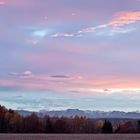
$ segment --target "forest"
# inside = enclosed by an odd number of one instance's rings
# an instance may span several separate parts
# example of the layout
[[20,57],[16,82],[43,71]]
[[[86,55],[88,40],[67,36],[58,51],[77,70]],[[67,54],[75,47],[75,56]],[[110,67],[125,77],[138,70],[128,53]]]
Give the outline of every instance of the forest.
[[78,133],[102,133],[106,134],[111,133],[140,133],[140,120],[127,121],[123,120],[115,121],[104,119],[97,119],[99,120],[79,116],[71,117],[50,117],[46,115],[47,116],[40,117],[34,113],[28,116],[21,116],[20,114],[15,111],[10,109],[6,109],[4,106],[0,106],[0,133],[50,133],[48,134],[55,133],[63,133],[67,134]]

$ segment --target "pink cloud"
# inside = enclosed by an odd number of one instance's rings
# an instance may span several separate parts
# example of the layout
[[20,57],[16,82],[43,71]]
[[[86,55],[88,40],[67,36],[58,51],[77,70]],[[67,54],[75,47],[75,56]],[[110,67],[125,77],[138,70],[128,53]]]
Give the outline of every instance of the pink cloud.
[[108,24],[111,25],[113,27],[119,27],[129,25],[137,22],[140,21],[140,12],[139,11],[137,12],[124,12],[117,14],[117,16]]
[[140,13],[139,11],[137,12],[122,12],[116,15],[114,19],[112,19],[109,23],[103,24],[93,27],[86,28],[79,31],[77,32],[80,33],[85,33],[96,32],[96,30],[101,29],[107,28],[109,27],[113,30],[111,31],[116,31],[116,32],[118,31],[120,33],[126,33],[130,31],[134,31],[133,30],[125,31],[120,30],[119,28],[122,27],[132,24],[136,23],[136,22],[140,21]]
[[0,85],[1,87],[6,86],[15,86],[15,82],[14,81],[4,80],[0,80]]
[[116,14],[114,18],[112,20],[105,24],[101,24],[94,27],[87,27],[89,28],[82,29],[75,33],[57,33],[51,36],[54,37],[76,37],[81,36],[85,33],[89,33],[96,32],[98,29],[111,28],[111,32],[112,31],[120,33],[126,33],[134,30],[131,30],[133,29],[129,30],[127,28],[127,31],[123,30],[124,31],[120,30],[120,28],[128,25],[133,24],[139,21],[140,21],[140,12],[138,11],[136,12],[123,12]]
[[94,95],[98,93],[115,93],[129,91],[140,91],[139,84],[140,86],[140,81],[132,78],[125,78],[125,79],[118,77],[103,77],[102,79],[94,78],[89,78],[78,76],[74,76],[74,75],[69,78],[56,78],[51,76],[43,75],[37,75],[31,79],[9,80],[0,80],[0,87],[13,87],[18,89],[35,90],[49,90],[57,92],[63,92],[68,93],[73,91],[76,96],[77,93],[81,93],[81,95],[86,93],[86,95],[87,97],[89,93],[90,94]]
[[97,29],[100,29],[105,28],[109,26],[109,24],[102,24],[104,25],[100,25],[93,27],[86,28],[79,31],[77,32],[80,33],[85,33],[96,32]]
[[3,5],[7,4],[3,1],[0,1],[0,6]]

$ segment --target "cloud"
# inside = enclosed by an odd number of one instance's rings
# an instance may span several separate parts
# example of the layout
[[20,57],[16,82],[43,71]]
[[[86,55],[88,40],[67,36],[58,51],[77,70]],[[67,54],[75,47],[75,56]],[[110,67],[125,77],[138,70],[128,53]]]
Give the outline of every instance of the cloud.
[[31,71],[27,70],[29,71],[26,71],[20,74],[22,77],[29,77],[33,75]]
[[104,29],[108,28],[110,33],[112,34],[115,33],[119,33],[123,34],[131,32],[135,30],[136,29],[129,28],[125,29],[124,27],[128,26],[129,25],[133,24],[139,21],[140,21],[140,11],[136,11],[138,12],[123,12],[116,14],[112,20],[105,24],[102,24],[92,27],[85,28],[78,31],[74,33],[62,33],[58,32],[58,33],[52,35],[52,37],[79,37],[83,36],[83,34],[87,33],[91,33],[98,32],[96,31],[100,29]]
[[94,32],[98,29],[100,29],[105,28],[109,26],[109,24],[102,24],[104,25],[100,25],[93,27],[86,28],[78,31],[78,33],[90,33]]
[[59,32],[54,34],[51,36],[55,38],[58,37],[73,37],[77,34],[73,33],[61,33]]
[[77,14],[76,13],[72,13],[72,16],[76,16]]
[[106,92],[110,92],[112,90],[108,89],[104,89],[103,91]]
[[18,76],[18,73],[10,72],[9,71],[8,75],[13,76]]
[[123,34],[131,32],[137,30],[135,28],[125,29],[119,28],[115,28],[110,31],[113,33],[119,33]]
[[59,32],[54,34],[50,37],[56,38],[59,37],[82,37],[83,36],[80,32],[74,33],[62,33]]
[[137,22],[140,21],[140,11],[136,12],[124,12],[117,14],[116,18],[115,18],[108,24],[111,25],[113,27],[119,27],[132,24]]
[[46,36],[48,31],[46,30],[38,30],[33,32],[33,36],[37,37],[42,38]]
[[3,5],[7,4],[3,1],[0,1],[0,6]]
[[18,73],[12,72],[8,73],[8,75],[21,78],[28,78],[33,77],[33,73],[30,71],[28,70],[22,73]]
[[140,88],[111,88],[109,89],[105,88],[107,89],[97,88],[88,88],[84,87],[86,88],[75,88],[74,90],[74,88],[68,91],[73,95],[75,96],[88,97],[88,96],[91,97],[101,95],[115,95],[119,94],[126,95],[139,94],[140,92]]
[[111,31],[121,33],[126,33],[134,30],[130,29],[122,29],[120,28],[128,25],[133,24],[139,21],[140,21],[140,13],[139,11],[137,12],[122,12],[116,15],[114,19],[112,19],[109,23],[105,24],[103,24],[93,27],[86,28],[79,31],[77,32],[80,33],[89,33],[96,32],[98,29],[111,28]]
[[26,40],[27,43],[29,44],[36,45],[42,42],[42,41],[46,36],[47,38],[48,33],[49,35],[51,31],[51,29],[40,27],[42,26],[24,26],[26,27],[22,27],[22,32],[26,32],[26,34],[28,37]]
[[[133,79],[121,79],[115,78],[111,79],[107,78],[107,79],[102,78],[102,80],[96,79],[87,78],[79,76],[59,75],[53,75],[49,76],[45,75],[37,75],[33,77],[28,80],[25,78],[30,78],[27,76],[32,75],[32,73],[28,71],[25,71],[27,72],[16,74],[18,73],[10,73],[10,75],[21,78],[21,74],[22,75],[22,79],[18,79],[16,78],[8,80],[1,80],[0,83],[0,90],[3,91],[16,90],[14,91],[21,90],[19,91],[23,90],[46,91],[50,91],[54,93],[65,93],[76,96],[93,96],[102,94],[106,95],[111,94],[121,93],[130,94],[138,94],[140,91],[139,85],[139,81],[140,80],[136,81]],[[24,74],[24,78],[23,76]]]
[[66,78],[72,78],[68,75],[53,75],[49,77],[56,78],[61,78],[66,79],[64,78],[68,79]]

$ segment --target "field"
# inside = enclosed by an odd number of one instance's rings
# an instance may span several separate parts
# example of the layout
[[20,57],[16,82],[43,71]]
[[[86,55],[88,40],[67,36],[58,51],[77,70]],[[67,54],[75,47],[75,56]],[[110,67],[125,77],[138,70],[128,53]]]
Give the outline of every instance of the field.
[[0,140],[140,140],[140,135],[138,134],[120,134],[106,135],[98,134],[100,135],[88,134],[76,134],[72,135],[58,134],[60,135],[54,134],[45,135],[43,134],[36,135],[30,134],[26,135],[22,134],[1,134],[0,136]]

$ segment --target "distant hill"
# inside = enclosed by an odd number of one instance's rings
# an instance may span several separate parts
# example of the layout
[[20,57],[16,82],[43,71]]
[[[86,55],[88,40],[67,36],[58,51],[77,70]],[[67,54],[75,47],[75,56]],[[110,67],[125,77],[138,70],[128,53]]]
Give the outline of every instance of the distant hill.
[[[121,118],[136,119],[140,119],[140,113],[138,112],[128,112],[114,111],[110,112],[98,111],[85,111],[77,109],[70,109],[66,110],[54,111],[49,111],[43,110],[38,112],[34,112],[35,113],[39,116],[43,116],[48,115],[51,117],[57,116],[58,117],[63,117],[61,116],[69,117],[78,115],[79,116],[84,116],[88,118],[98,118],[96,119],[101,118]],[[18,113],[24,116],[27,116],[32,114],[33,112],[23,110],[16,110]]]

